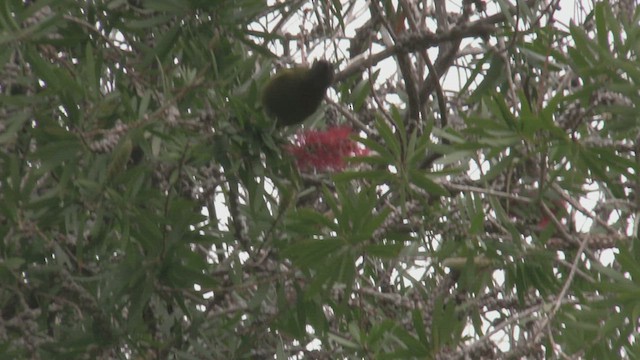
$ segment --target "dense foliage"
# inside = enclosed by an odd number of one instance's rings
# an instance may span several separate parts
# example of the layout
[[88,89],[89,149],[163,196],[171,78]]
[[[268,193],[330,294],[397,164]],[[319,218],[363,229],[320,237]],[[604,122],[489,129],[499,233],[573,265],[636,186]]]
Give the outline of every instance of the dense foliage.
[[[560,1],[293,1],[139,0],[53,1],[5,0],[0,7],[0,318],[0,359],[185,359],[290,358],[452,359],[639,358],[640,246],[637,241],[640,207],[640,123],[636,106],[640,101],[640,14],[632,1],[602,2],[562,10]],[[302,126],[308,132],[296,135],[296,128],[278,129],[260,106],[261,89],[274,70],[317,59],[332,61],[337,72],[325,102]]]

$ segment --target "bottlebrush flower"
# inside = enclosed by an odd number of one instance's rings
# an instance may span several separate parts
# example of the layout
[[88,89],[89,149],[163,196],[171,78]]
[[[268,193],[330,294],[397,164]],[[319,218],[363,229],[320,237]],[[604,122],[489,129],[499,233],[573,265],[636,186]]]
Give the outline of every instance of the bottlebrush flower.
[[[557,199],[552,201],[549,207],[554,216],[560,220],[566,215],[566,202],[562,199]],[[537,228],[542,230],[549,226],[553,223],[550,216],[541,208],[541,212],[542,214],[540,219],[537,225]]]
[[333,127],[323,131],[311,130],[307,130],[297,134],[293,143],[287,147],[287,151],[295,157],[297,165],[301,169],[314,169],[318,171],[330,170],[339,171],[344,169],[346,165],[345,158],[353,156],[366,155],[369,151],[365,148],[359,147],[357,143],[348,137],[352,130],[347,126],[342,126],[338,127]]

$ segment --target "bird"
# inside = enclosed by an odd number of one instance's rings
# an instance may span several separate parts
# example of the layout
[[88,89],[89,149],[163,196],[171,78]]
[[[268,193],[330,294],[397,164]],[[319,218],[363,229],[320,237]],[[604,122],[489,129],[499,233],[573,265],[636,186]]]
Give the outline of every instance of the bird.
[[278,127],[290,126],[300,124],[317,110],[327,90],[332,84],[334,72],[333,67],[330,62],[323,60],[316,60],[310,68],[301,66],[278,71],[264,86],[262,94],[262,105],[268,115],[275,119]]

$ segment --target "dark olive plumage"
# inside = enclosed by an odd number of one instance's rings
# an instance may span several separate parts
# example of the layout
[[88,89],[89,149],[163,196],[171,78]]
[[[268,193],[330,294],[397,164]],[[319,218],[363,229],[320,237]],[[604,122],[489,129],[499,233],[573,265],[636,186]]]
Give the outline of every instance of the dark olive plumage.
[[286,126],[298,124],[302,122],[316,111],[333,79],[333,68],[329,62],[321,60],[314,62],[311,68],[298,67],[291,69],[283,69],[271,78],[264,88],[262,96],[262,103],[267,113],[276,119],[278,126]]

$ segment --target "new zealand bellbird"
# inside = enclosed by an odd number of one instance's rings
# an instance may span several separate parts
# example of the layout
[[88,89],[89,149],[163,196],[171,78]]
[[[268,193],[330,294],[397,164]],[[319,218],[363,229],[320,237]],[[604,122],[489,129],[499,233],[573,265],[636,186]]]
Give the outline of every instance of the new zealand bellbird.
[[329,62],[322,60],[314,62],[311,68],[301,67],[281,70],[269,80],[263,90],[262,103],[267,113],[276,119],[277,125],[281,127],[299,124],[316,111],[333,79],[333,68]]

